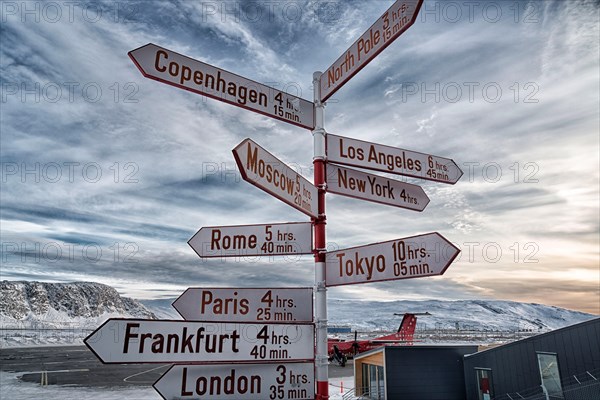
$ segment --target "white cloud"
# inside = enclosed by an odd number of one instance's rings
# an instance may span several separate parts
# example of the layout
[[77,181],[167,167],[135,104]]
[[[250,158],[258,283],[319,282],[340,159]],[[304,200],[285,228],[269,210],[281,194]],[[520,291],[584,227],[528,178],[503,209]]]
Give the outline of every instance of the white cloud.
[[[256,21],[206,11],[199,2],[128,3],[134,8],[117,22],[108,15],[93,24],[78,16],[73,22],[22,22],[20,16],[8,16],[2,27],[2,203],[2,243],[93,243],[104,249],[104,258],[94,265],[81,257],[48,265],[10,252],[2,278],[75,279],[119,282],[123,291],[140,294],[140,267],[150,291],[164,285],[170,289],[193,284],[310,284],[313,278],[310,256],[297,262],[202,263],[185,242],[201,226],[294,221],[305,221],[307,217],[240,179],[230,150],[247,136],[312,179],[312,137],[309,131],[144,78],[126,55],[128,51],[151,42],[259,81],[296,84],[305,99],[312,99],[311,72],[328,67],[385,9],[385,3],[362,2],[344,3],[327,15],[317,2],[303,3],[301,16],[285,18],[281,9]],[[530,283],[532,300],[547,292],[533,283],[542,273],[555,287],[572,273],[577,279],[556,297],[580,302],[590,283],[597,285],[599,176],[598,11],[597,2],[532,2],[538,22],[516,21],[506,2],[502,19],[494,24],[477,13],[471,22],[466,14],[457,22],[422,15],[412,27],[333,96],[325,109],[326,129],[332,133],[452,158],[466,174],[453,186],[413,180],[424,187],[432,201],[422,214],[328,194],[328,240],[332,246],[354,246],[437,230],[468,252],[465,243],[480,242],[476,262],[457,261],[442,278],[359,286],[336,290],[350,297],[368,296],[375,298],[448,296],[454,298],[485,295],[502,297],[503,291],[526,301],[509,286]],[[109,260],[111,242],[137,244],[136,266]],[[34,89],[54,82],[64,90],[59,102],[48,101],[53,92],[21,93],[21,84]],[[496,243],[503,251],[501,262],[489,263],[480,252],[486,243]],[[523,264],[527,243],[537,243],[539,263],[532,267]],[[92,82],[102,89],[102,97],[94,102],[82,95],[81,87]],[[64,82],[79,83],[71,101]],[[54,182],[53,164],[62,166],[62,177]],[[90,174],[99,167],[103,176],[96,182]],[[514,264],[514,243],[518,243],[520,261]],[[67,163],[78,163],[70,180]],[[582,296],[568,297],[580,284]],[[598,303],[597,293],[586,301]]]

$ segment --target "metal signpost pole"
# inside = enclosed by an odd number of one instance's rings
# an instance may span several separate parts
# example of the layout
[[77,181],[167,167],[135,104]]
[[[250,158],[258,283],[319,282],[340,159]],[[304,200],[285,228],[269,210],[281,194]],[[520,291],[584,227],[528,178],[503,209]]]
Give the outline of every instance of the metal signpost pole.
[[314,184],[318,189],[318,217],[313,219],[314,223],[315,253],[315,312],[316,334],[316,362],[317,400],[325,400],[329,398],[328,389],[327,319],[326,288],[325,284],[326,252],[326,228],[325,201],[326,186],[325,177],[325,161],[326,155],[325,151],[326,135],[323,116],[324,105],[321,101],[320,88],[320,80],[322,72],[318,71],[313,73],[313,79],[315,110],[315,127],[313,131],[314,147],[313,163],[314,167]]

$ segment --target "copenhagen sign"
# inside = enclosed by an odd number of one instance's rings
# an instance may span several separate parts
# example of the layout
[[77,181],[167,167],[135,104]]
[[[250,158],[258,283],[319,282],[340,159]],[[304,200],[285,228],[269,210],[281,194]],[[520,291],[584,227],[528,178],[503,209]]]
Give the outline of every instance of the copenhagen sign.
[[364,141],[328,134],[327,138],[327,152],[328,162],[352,166],[439,182],[453,184],[459,180],[463,173],[453,160],[446,158]]
[[312,223],[280,223],[278,224],[269,224],[213,227],[203,227],[187,242],[201,258],[220,257],[259,256],[306,254],[312,254]]
[[333,193],[383,204],[385,204],[418,211],[422,211],[430,201],[426,194],[420,186],[389,179],[355,170],[341,167],[331,164],[327,164],[327,191]]
[[243,179],[300,211],[312,217],[317,217],[318,189],[305,178],[250,139],[246,139],[233,149],[233,154]]
[[229,323],[206,323],[169,320],[119,319],[109,319],[83,341],[88,347],[104,364],[119,363],[194,363],[310,360],[314,359],[314,328],[312,324],[251,324]]
[[313,316],[313,288],[188,288],[172,305],[185,320],[245,322],[312,322]]
[[297,363],[259,364],[231,365],[174,365],[160,378],[154,383],[153,388],[166,400],[192,398],[232,400],[296,399],[314,399],[314,363]]
[[437,232],[436,232],[423,235],[415,236],[341,250],[327,253],[326,262],[326,286],[334,286],[382,281],[424,277],[429,276],[442,275],[461,251]]
[[314,104],[308,101],[254,81],[150,43],[137,49],[130,51],[129,56],[144,76],[170,85],[215,99],[308,129],[314,129]]
[[423,0],[398,0],[343,54],[320,77],[321,101],[325,101],[398,37],[414,24]]

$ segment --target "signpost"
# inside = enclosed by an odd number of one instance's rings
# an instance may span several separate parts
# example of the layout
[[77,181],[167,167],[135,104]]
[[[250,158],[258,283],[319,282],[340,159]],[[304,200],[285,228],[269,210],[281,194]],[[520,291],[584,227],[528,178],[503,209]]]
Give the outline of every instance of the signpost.
[[444,183],[454,184],[459,180],[463,173],[453,160],[394,147],[328,134],[327,141],[328,162],[352,166],[429,180]]
[[312,324],[251,324],[229,323],[206,323],[171,320],[119,319],[109,319],[83,341],[89,348],[104,364],[119,363],[191,363],[278,361],[310,360],[314,358],[314,328]]
[[385,204],[418,211],[422,211],[430,201],[426,194],[420,186],[389,179],[355,170],[341,167],[331,164],[327,164],[327,192],[334,193],[378,203]]
[[245,180],[311,217],[312,223],[297,223],[207,227],[201,229],[187,242],[200,257],[270,256],[315,253],[314,323],[312,316],[312,288],[189,288],[172,304],[185,319],[204,322],[126,319],[110,319],[85,339],[85,343],[103,363],[189,363],[195,365],[174,365],[153,385],[164,399],[204,398],[209,399],[328,399],[327,318],[326,287],[372,282],[442,275],[459,253],[458,249],[437,232],[326,253],[325,192],[329,192],[419,211],[427,206],[429,199],[421,187],[334,165],[340,164],[452,184],[456,183],[464,172],[450,159],[328,134],[324,127],[324,102],[415,22],[423,0],[398,0],[324,73],[313,73],[313,103],[153,44],[148,44],[130,52],[129,56],[145,77],[206,96],[311,130],[314,137],[314,185],[250,139],[246,139],[233,149],[235,160]]
[[331,252],[327,253],[326,270],[326,283],[327,287],[372,282],[413,278],[442,275],[460,252],[460,250],[438,233],[438,232],[404,238]]
[[398,37],[414,24],[423,0],[398,0],[343,54],[320,76],[320,100],[324,102]]
[[206,398],[224,400],[307,399],[314,399],[314,363],[280,363],[276,364],[215,365],[177,365],[173,366],[160,378],[153,385],[156,391],[166,400],[192,398]]
[[188,288],[180,297],[173,302],[173,306],[185,320],[249,322],[312,322],[313,288]]
[[233,226],[209,227],[202,228],[187,242],[201,258],[220,257],[263,256],[306,254],[312,254],[312,224],[308,223],[287,223]]
[[233,154],[243,179],[302,212],[312,217],[317,217],[317,200],[318,192],[316,187],[305,178],[254,142],[250,139],[246,139],[233,149]]
[[130,58],[145,77],[215,99],[311,130],[314,126],[314,104],[308,101],[254,81],[150,43],[128,53]]

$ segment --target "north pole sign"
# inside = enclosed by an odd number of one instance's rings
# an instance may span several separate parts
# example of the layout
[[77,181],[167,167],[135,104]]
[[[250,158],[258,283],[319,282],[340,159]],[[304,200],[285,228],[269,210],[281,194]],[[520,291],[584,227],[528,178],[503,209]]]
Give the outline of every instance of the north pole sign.
[[419,186],[351,169],[340,167],[333,164],[328,164],[326,168],[327,172],[327,192],[344,195],[350,197],[403,208],[418,211],[422,211],[430,201],[423,189]]
[[314,359],[314,326],[310,324],[252,324],[230,323],[207,323],[172,320],[118,319],[109,319],[83,341],[89,348],[103,363],[197,363],[310,360]]
[[313,322],[313,288],[188,288],[180,297],[173,302],[173,306],[185,320],[208,321],[256,322]]
[[314,129],[314,104],[308,101],[254,81],[150,43],[128,53],[131,59],[143,75],[148,78],[240,107],[295,125],[310,129]]
[[318,217],[317,203],[318,199],[318,189],[305,178],[250,139],[246,139],[233,149],[234,156],[243,179],[300,211],[312,217]]
[[174,365],[160,378],[153,385],[156,391],[166,400],[192,398],[223,400],[253,400],[276,399],[314,399],[314,363],[278,363],[276,364],[216,365]]
[[343,54],[321,75],[320,82],[321,101],[325,101],[398,37],[414,24],[423,0],[398,0],[357,40],[353,43],[347,51]]
[[460,250],[438,233],[437,232],[351,248],[326,253],[326,286],[333,286],[423,277],[443,274],[460,252]]
[[312,227],[311,223],[280,223],[272,224],[206,227],[202,228],[187,242],[201,258],[220,257],[232,257],[312,254]]
[[464,173],[453,160],[446,158],[384,145],[359,140],[350,138],[327,134],[327,158],[328,162],[374,170],[444,183],[455,184]]

